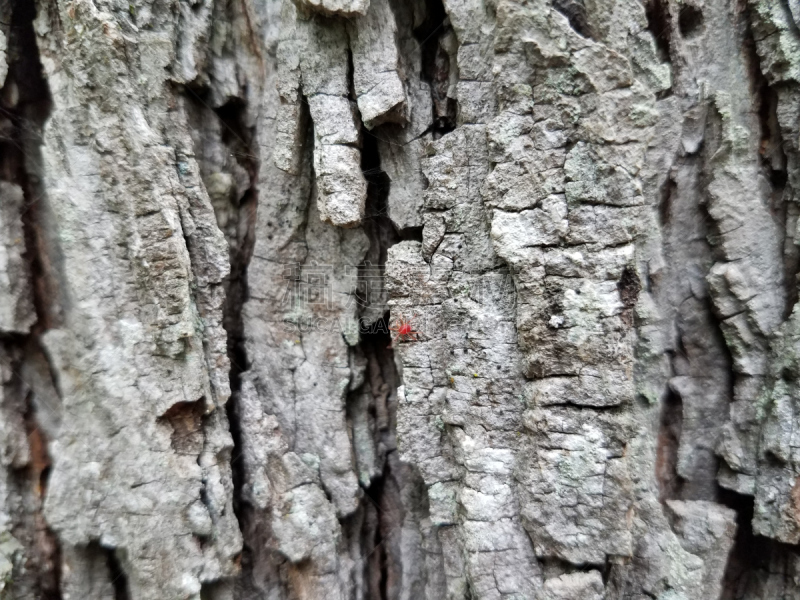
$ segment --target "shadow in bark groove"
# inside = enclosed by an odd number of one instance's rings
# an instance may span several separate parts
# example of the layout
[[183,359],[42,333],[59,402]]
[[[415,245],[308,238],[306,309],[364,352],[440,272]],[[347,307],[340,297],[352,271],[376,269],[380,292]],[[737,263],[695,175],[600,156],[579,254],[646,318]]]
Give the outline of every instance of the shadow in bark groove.
[[671,29],[670,18],[667,0],[650,0],[645,5],[648,29],[654,37],[659,59],[662,63],[670,61],[670,44],[672,28]]
[[[362,506],[364,517],[360,534],[364,564],[363,580],[370,598],[385,600],[395,598],[402,578],[402,557],[392,543],[392,538],[402,525],[403,511],[398,485],[391,470],[391,454],[396,452],[395,431],[396,390],[399,382],[389,328],[390,316],[388,310],[379,316],[374,313],[377,308],[385,305],[387,298],[383,278],[376,287],[375,270],[382,275],[388,256],[388,249],[403,238],[388,217],[387,202],[391,183],[387,174],[381,169],[377,138],[371,135],[363,135],[362,160],[361,168],[367,182],[367,197],[363,227],[370,241],[370,246],[364,261],[359,267],[360,282],[358,299],[361,309],[359,346],[353,351],[362,355],[366,361],[366,379],[364,385],[353,392],[348,400],[348,413],[355,408],[354,395],[368,393],[371,398],[368,409],[368,417],[373,426],[373,441],[376,451],[375,462],[381,473],[372,477],[368,486],[361,485],[366,493]],[[348,415],[348,420],[352,423],[354,415]]]
[[365,384],[373,398],[368,413],[375,427],[375,440],[379,454],[377,459],[383,463],[380,474],[370,480],[369,485],[364,487],[365,497],[363,509],[366,514],[361,533],[364,562],[364,581],[369,592],[368,598],[385,599],[392,597],[388,593],[388,588],[401,578],[402,570],[401,557],[393,554],[390,542],[392,535],[402,522],[402,515],[397,515],[397,508],[401,509],[398,488],[393,478],[388,454],[394,451],[394,420],[389,408],[396,400],[397,377],[388,326],[388,312],[385,317],[370,325],[364,324],[361,330],[359,347],[367,361],[367,378]]
[[434,137],[438,137],[455,129],[458,106],[456,99],[448,96],[451,68],[451,59],[442,42],[447,34],[452,31],[445,8],[441,0],[427,0],[425,4],[427,13],[425,19],[413,32],[414,37],[418,40],[422,51],[422,66],[421,79],[430,84],[433,103],[433,129]]
[[764,174],[771,186],[770,209],[774,220],[778,223],[783,234],[784,278],[785,304],[782,319],[788,319],[798,299],[797,275],[800,270],[800,254],[794,240],[792,223],[797,219],[798,210],[794,203],[787,201],[787,192],[791,193],[791,187],[787,190],[788,180],[788,170],[787,157],[784,151],[784,142],[778,118],[779,89],[770,86],[761,69],[760,59],[756,51],[752,31],[748,26],[745,48],[749,62],[754,100],[757,105],[760,132],[759,157]]
[[[672,70],[671,49],[671,39],[673,28],[669,11],[668,0],[649,0],[645,5],[645,10],[647,22],[647,28],[653,36],[655,42],[657,55],[660,62],[669,64]],[[657,93],[657,99],[661,100],[672,95],[672,86]]]
[[[39,342],[41,334],[60,324],[59,287],[51,264],[53,236],[48,234],[46,209],[41,182],[42,160],[40,149],[44,124],[50,113],[52,102],[40,59],[33,24],[36,14],[36,4],[27,0],[13,0],[2,9],[3,20],[10,15],[7,55],[8,73],[0,95],[0,179],[19,186],[23,193],[24,207],[21,216],[25,248],[24,257],[30,279],[36,319],[28,335],[17,335],[0,340],[4,352],[16,358],[12,366],[15,375],[9,391],[15,399],[6,396],[6,404],[15,403],[27,435],[28,458],[25,467],[12,470],[10,482],[23,504],[18,510],[6,507],[12,514],[12,532],[24,547],[24,562],[16,565],[8,586],[13,597],[31,594],[44,600],[60,600],[61,552],[58,538],[48,527],[43,512],[51,463],[48,447],[48,429],[42,425],[40,409],[60,410],[60,406],[47,407],[35,394],[43,386],[57,390],[49,364]],[[27,379],[41,377],[41,386]]]
[[703,15],[701,9],[690,4],[685,4],[680,7],[678,23],[681,36],[685,38],[689,38],[696,34],[703,25]]
[[586,38],[592,39],[592,36],[587,17],[584,0],[553,0],[553,8],[565,16],[574,30],[582,36]]
[[131,600],[131,597],[127,578],[113,549],[105,549],[106,555],[107,563],[111,578],[115,600]]
[[786,544],[755,534],[752,528],[752,521],[754,513],[754,497],[739,494],[730,490],[720,489],[720,502],[737,512],[737,531],[734,544],[729,555],[723,580],[723,589],[720,600],[736,600],[740,598],[767,598],[762,594],[769,591],[762,589],[763,582],[759,576],[760,571],[762,575],[782,571],[785,578],[790,579],[794,562],[800,558],[800,552],[796,546]]
[[[265,537],[257,532],[258,525],[242,495],[245,476],[242,454],[242,434],[238,410],[238,397],[241,390],[241,376],[249,367],[245,346],[243,307],[249,296],[247,274],[255,243],[255,230],[258,199],[258,178],[260,155],[254,130],[246,125],[248,106],[242,98],[229,98],[223,105],[214,107],[210,103],[210,89],[200,86],[189,85],[183,88],[185,97],[189,101],[188,114],[197,156],[207,189],[214,189],[213,177],[221,171],[231,175],[234,181],[229,198],[211,198],[218,222],[228,242],[230,273],[225,282],[225,301],[223,307],[223,325],[227,335],[227,353],[230,363],[229,380],[231,395],[225,407],[233,445],[231,456],[231,469],[233,488],[233,507],[244,542],[242,557],[244,580],[251,575],[252,567],[249,544]],[[224,586],[225,582],[204,584],[201,597],[209,597],[214,589]],[[218,144],[227,150],[229,159],[218,165]],[[237,173],[246,179],[246,188],[237,187]]]
[[681,498],[680,494],[683,482],[677,471],[679,445],[683,422],[683,403],[679,394],[670,388],[663,402],[656,448],[656,474],[659,487],[659,500],[663,502],[667,500]]

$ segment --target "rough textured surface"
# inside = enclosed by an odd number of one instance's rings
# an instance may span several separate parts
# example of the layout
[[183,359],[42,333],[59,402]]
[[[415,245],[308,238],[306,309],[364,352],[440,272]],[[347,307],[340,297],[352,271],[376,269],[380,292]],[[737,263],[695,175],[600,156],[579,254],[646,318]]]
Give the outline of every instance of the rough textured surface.
[[800,161],[800,4],[794,0],[9,0],[0,4],[0,591],[1,599],[382,600],[765,600],[800,598],[800,317],[797,312]]
[[324,14],[352,16],[365,14],[370,4],[370,0],[297,0],[297,4],[299,8],[320,12]]
[[30,282],[30,277],[24,260],[25,242],[21,216],[24,209],[24,200],[22,188],[9,182],[0,182],[0,216],[0,227],[2,231],[3,246],[0,250],[0,277],[2,277],[2,287],[0,293],[0,331],[9,332],[26,333],[36,319]]

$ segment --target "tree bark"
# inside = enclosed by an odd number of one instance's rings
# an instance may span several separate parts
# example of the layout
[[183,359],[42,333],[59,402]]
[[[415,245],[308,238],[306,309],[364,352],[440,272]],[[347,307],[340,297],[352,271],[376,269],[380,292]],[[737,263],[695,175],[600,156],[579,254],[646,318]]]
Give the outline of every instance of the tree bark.
[[0,599],[124,600],[658,600],[800,598],[800,316],[797,312],[800,110],[800,2],[794,0],[38,0],[0,1]]

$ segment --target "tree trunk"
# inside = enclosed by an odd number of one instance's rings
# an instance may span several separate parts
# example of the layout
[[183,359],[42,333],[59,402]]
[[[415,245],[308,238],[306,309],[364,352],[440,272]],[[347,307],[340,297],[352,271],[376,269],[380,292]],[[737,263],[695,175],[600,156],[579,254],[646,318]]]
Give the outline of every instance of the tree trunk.
[[8,0],[0,0],[0,378],[0,598],[54,600],[470,600],[799,599],[800,589],[800,316],[797,311],[800,111],[800,2],[794,0]]

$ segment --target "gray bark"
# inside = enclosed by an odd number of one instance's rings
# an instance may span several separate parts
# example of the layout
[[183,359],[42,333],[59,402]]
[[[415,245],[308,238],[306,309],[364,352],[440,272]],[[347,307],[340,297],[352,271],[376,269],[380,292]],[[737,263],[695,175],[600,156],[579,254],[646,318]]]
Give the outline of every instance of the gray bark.
[[124,600],[585,600],[800,599],[800,316],[797,311],[800,165],[800,2],[784,0],[0,0],[0,599]]

